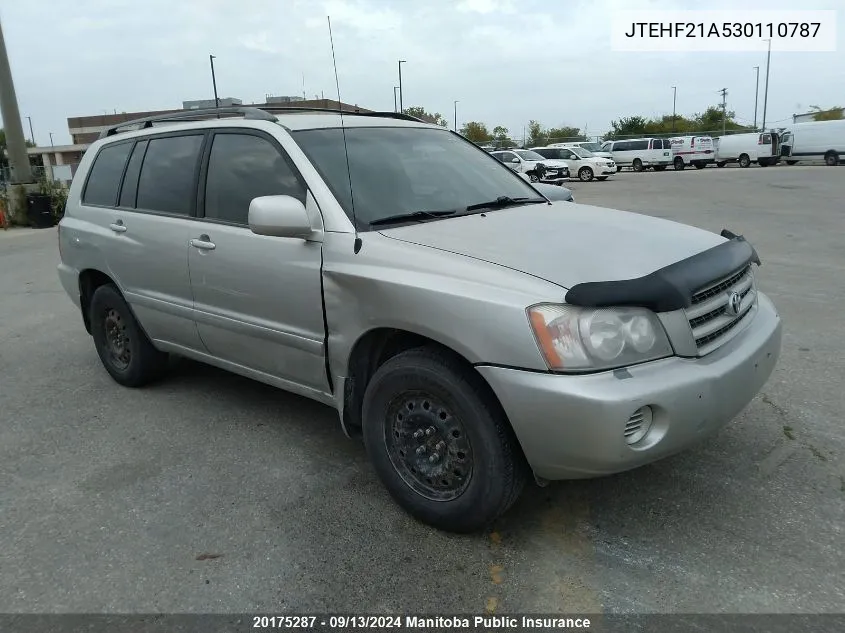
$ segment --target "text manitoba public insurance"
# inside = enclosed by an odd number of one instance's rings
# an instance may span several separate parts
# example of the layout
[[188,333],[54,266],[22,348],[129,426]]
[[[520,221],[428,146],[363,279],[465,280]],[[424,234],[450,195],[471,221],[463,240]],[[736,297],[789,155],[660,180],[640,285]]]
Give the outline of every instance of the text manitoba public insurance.
[[461,616],[447,617],[441,616],[431,617],[405,616],[405,628],[434,629],[438,628],[442,629],[453,628],[457,629],[478,628],[492,628],[496,629],[507,628],[533,628],[546,630],[563,629],[590,629],[590,618],[576,618],[537,616],[483,616],[465,617]]

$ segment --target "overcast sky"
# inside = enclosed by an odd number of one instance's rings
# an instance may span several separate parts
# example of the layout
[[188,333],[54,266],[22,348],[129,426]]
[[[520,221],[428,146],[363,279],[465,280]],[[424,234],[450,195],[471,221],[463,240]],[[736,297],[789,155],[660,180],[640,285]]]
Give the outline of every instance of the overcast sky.
[[728,105],[742,122],[751,122],[754,115],[755,65],[761,66],[759,113],[761,117],[766,53],[627,53],[611,51],[610,16],[620,8],[731,8],[838,9],[838,53],[772,53],[767,121],[783,121],[812,104],[845,106],[845,4],[842,0],[762,1],[709,0],[706,4],[664,0],[628,2],[584,0],[3,0],[0,13],[22,116],[31,116],[38,145],[48,144],[51,131],[57,144],[69,142],[66,117],[114,112],[178,108],[183,100],[213,97],[207,55],[214,53],[219,94],[263,103],[265,93],[280,95],[303,94],[303,73],[307,96],[336,97],[326,16],[332,19],[342,100],[372,109],[393,110],[393,86],[397,85],[397,59],[408,60],[403,66],[404,103],[443,113],[452,124],[453,101],[458,99],[458,123],[478,119],[491,127],[502,123],[518,136],[530,118],[549,126],[568,125],[585,128],[590,135],[606,132],[612,119],[635,114],[646,116],[672,114],[672,86],[676,84],[678,114],[692,114],[720,101],[718,89],[728,88]]

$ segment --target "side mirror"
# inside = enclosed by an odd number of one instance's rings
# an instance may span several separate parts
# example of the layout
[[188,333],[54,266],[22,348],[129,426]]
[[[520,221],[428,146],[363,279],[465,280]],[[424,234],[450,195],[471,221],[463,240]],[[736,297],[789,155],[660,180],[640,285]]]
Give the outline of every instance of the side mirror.
[[295,198],[285,195],[255,197],[250,203],[248,214],[248,220],[251,231],[256,234],[260,235],[280,237],[308,237],[313,231],[310,220],[306,211],[304,204]]
[[511,159],[510,162],[516,164],[520,163],[520,159],[516,157],[515,157]]

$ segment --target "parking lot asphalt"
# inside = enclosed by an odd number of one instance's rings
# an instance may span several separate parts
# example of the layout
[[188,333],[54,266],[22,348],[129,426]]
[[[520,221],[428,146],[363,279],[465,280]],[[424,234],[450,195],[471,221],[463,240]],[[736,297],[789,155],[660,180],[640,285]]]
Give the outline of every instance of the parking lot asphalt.
[[757,279],[782,313],[785,327],[782,361],[760,395],[720,435],[681,455],[617,476],[531,487],[490,533],[468,536],[447,535],[411,520],[390,499],[368,463],[362,444],[341,435],[335,412],[314,402],[194,362],[175,361],[169,380],[141,390],[121,389],[104,372],[76,310],[60,287],[54,270],[58,259],[55,229],[0,231],[0,612],[485,612],[842,612],[845,608],[845,429],[845,338],[841,333],[845,303],[845,169],[799,166],[653,173],[622,172],[607,182],[571,183],[578,202],[647,213],[718,231],[725,227],[748,237],[764,260]]

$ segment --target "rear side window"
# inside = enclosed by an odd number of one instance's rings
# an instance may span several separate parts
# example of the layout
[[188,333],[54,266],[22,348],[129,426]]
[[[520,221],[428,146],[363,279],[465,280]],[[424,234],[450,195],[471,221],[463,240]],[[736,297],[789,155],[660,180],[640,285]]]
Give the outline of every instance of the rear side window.
[[87,204],[107,206],[114,206],[117,201],[117,195],[126,162],[133,145],[131,142],[105,146],[100,150],[91,169],[83,196],[83,203]]
[[631,149],[636,150],[646,150],[648,147],[648,141],[644,140],[640,141],[635,141],[631,142]]
[[545,158],[550,158],[548,159],[554,158],[557,154],[557,150],[540,148],[540,149],[533,150]]
[[306,189],[286,158],[270,141],[254,135],[224,133],[215,135],[209,158],[205,195],[205,217],[235,223],[247,225],[249,205],[254,198],[271,195],[288,195],[305,202]]
[[119,206],[133,208],[136,204],[136,198],[141,165],[148,143],[149,142],[145,140],[135,144],[135,147],[128,163],[121,190],[120,197]]
[[195,171],[203,139],[203,135],[186,135],[151,139],[149,143],[141,170],[137,194],[137,207],[141,209],[181,215],[190,215],[195,195],[194,179]]

